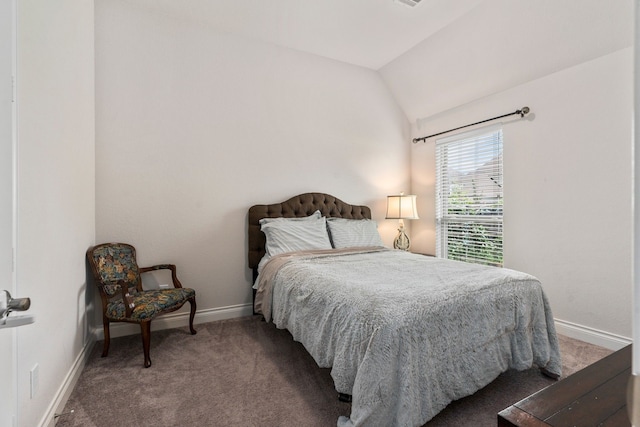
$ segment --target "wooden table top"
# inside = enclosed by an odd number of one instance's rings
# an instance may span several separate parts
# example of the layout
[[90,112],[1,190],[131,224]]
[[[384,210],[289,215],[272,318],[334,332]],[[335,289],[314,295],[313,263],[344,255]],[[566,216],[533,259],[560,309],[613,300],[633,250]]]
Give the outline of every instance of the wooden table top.
[[596,426],[609,427],[624,427],[631,426],[626,409],[626,391],[631,372],[631,345],[626,347],[526,398],[498,413],[498,427],[592,427]]

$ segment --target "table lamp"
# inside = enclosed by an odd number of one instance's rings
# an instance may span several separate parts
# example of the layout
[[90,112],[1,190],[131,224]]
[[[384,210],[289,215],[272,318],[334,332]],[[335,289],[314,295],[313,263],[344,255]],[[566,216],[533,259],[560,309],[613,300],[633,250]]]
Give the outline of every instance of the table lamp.
[[400,195],[387,196],[387,206],[386,219],[399,219],[399,232],[394,241],[394,248],[407,251],[410,247],[410,240],[404,230],[404,219],[419,219],[417,211],[416,199],[416,195],[404,195],[404,193],[400,193]]

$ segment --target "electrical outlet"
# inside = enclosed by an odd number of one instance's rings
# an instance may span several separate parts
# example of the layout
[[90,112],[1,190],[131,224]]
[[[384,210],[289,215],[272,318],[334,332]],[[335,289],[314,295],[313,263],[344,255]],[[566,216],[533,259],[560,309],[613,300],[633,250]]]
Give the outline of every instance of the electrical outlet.
[[159,289],[170,289],[170,285],[168,284],[160,284],[159,287]]
[[39,365],[36,363],[33,367],[30,372],[30,395],[31,399],[33,399],[37,393],[39,380]]

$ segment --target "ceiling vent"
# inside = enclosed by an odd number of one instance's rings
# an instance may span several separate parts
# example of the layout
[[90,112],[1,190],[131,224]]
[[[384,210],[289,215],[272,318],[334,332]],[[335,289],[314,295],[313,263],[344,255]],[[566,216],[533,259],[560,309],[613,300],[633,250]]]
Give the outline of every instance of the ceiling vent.
[[394,0],[395,4],[396,3],[402,4],[409,7],[414,7],[418,5],[422,0]]

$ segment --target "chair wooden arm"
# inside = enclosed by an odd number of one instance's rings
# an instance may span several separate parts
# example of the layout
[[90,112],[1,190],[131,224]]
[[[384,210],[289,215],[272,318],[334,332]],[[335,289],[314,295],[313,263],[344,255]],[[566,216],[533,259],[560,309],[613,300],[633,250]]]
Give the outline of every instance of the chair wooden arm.
[[122,300],[124,304],[125,308],[125,315],[127,318],[131,317],[132,312],[135,307],[133,300],[133,298],[129,292],[129,287],[127,281],[121,280],[117,282],[121,289],[122,296]]
[[144,267],[139,269],[139,273],[144,273],[157,270],[166,269],[171,270],[171,274],[174,288],[182,288],[181,283],[177,277],[176,265],[172,264],[159,264],[161,265],[156,265],[149,267]]

